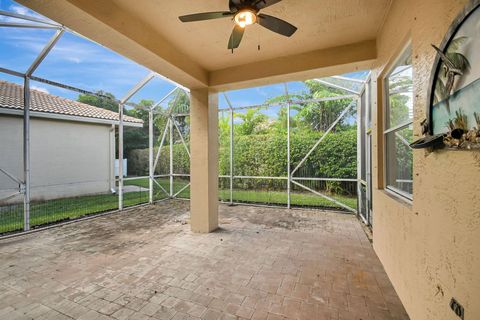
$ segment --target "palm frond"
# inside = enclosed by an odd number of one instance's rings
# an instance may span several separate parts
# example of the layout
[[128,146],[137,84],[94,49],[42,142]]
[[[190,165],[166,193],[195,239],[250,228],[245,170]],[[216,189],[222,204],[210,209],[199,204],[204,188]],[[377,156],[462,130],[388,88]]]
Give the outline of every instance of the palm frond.
[[435,92],[433,104],[436,104],[448,98],[448,94],[444,83],[440,78],[438,78],[435,85]]
[[474,113],[474,117],[478,128],[480,129],[480,114],[475,112]]
[[455,112],[455,116],[454,120],[455,128],[459,128],[465,130],[465,131],[468,130],[468,119],[467,117],[461,108]]
[[455,67],[463,71],[468,71],[466,70],[470,69],[470,64],[467,58],[462,54],[458,52],[448,52],[446,55],[449,60],[455,65]]
[[469,37],[463,36],[456,38],[451,41],[447,49],[447,53],[456,52],[457,52],[464,43],[468,38]]

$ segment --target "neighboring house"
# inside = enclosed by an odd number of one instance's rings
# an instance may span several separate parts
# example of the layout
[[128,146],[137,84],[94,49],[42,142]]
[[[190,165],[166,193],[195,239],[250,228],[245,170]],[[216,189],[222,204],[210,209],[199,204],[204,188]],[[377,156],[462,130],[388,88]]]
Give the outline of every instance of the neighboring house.
[[[115,157],[115,128],[119,119],[118,113],[49,94],[36,90],[31,90],[31,145],[31,200],[41,200],[109,192],[115,185],[114,165]],[[0,80],[0,170],[0,202],[9,195],[19,190],[19,185],[6,175],[3,171],[21,180],[23,179],[23,86]],[[143,127],[143,121],[136,118],[124,116],[124,126]],[[22,198],[17,197],[8,201],[17,201]]]

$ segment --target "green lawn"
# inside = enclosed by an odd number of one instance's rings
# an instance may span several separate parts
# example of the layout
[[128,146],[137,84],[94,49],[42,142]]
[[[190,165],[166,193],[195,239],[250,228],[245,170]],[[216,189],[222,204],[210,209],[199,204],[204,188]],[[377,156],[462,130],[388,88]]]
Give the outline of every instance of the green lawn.
[[[118,209],[118,196],[110,194],[97,195],[51,200],[39,202],[32,202],[30,208],[30,223],[32,227],[43,225],[55,222],[77,218],[91,214],[109,211]],[[0,207],[0,233],[15,231],[23,229],[23,204],[18,205],[12,205]],[[124,206],[126,207],[148,202],[148,192],[132,192],[124,194]]]
[[[38,226],[66,220],[70,220],[92,214],[114,210],[118,208],[118,195],[103,194],[36,202],[31,203],[30,221],[32,228]],[[278,204],[283,205],[287,203],[287,197],[286,192],[249,190],[234,190],[233,197],[234,202],[269,204]],[[0,207],[0,234],[23,229],[23,204]],[[310,193],[291,193],[291,205],[302,206],[339,208],[334,203]],[[148,191],[137,191],[124,193],[124,207],[127,207],[148,202]],[[125,181],[125,185],[133,185],[148,189],[148,178]],[[336,199],[351,207],[356,209],[356,198],[336,195]],[[176,177],[174,183],[174,194],[189,183]],[[155,200],[165,199],[167,195],[155,184],[154,195]],[[226,201],[230,201],[230,190],[219,190],[219,199]],[[169,192],[169,179],[156,179],[165,189]],[[190,187],[177,196],[185,199],[190,197]]]
[[[233,193],[233,200],[236,202],[254,203],[269,204],[287,204],[287,196],[286,192],[274,191],[244,190],[236,189]],[[300,193],[296,192],[291,194],[291,201],[292,205],[301,206],[306,206],[336,208],[342,208],[334,203],[312,193],[308,192],[304,192]],[[342,203],[350,207],[355,209],[357,205],[357,201],[356,197],[352,197],[340,195],[334,195],[333,198]],[[125,184],[141,186],[141,187],[148,188],[148,178],[142,178],[144,179],[139,179],[127,181]],[[227,189],[223,189],[219,190],[219,199],[225,201],[230,201],[230,191]],[[183,187],[189,183],[184,181],[174,181],[174,193],[178,192]],[[169,188],[169,181],[165,179],[157,180],[168,192]],[[178,196],[184,198],[190,198],[190,191],[188,187]]]

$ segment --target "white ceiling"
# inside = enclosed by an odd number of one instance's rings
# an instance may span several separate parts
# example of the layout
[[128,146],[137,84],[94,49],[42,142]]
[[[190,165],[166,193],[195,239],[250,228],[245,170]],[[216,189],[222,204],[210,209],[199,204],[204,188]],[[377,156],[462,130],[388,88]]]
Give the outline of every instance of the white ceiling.
[[[181,23],[177,16],[199,12],[228,10],[228,0],[193,1],[189,0],[136,0],[114,0],[118,7],[128,11],[139,19],[145,21],[174,47],[208,71],[212,71],[278,57],[296,54],[374,39],[382,24],[389,7],[391,0],[285,0],[261,11],[287,21],[298,27],[298,31],[290,38],[283,37],[256,25],[248,26],[239,49],[232,54],[226,47],[234,23],[228,18],[201,22]],[[261,50],[257,51],[260,43]]]

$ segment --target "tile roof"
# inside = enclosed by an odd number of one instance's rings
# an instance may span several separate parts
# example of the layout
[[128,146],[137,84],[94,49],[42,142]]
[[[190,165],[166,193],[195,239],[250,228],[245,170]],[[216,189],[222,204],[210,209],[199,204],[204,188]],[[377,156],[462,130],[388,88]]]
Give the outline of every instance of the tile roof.
[[[107,120],[118,121],[119,119],[118,113],[109,110],[96,107],[76,101],[45,93],[31,88],[31,111],[57,114],[80,117],[102,119]],[[23,86],[13,83],[0,80],[0,108],[5,108],[23,110]],[[124,116],[124,122],[139,124],[143,124],[143,120],[128,116]]]

